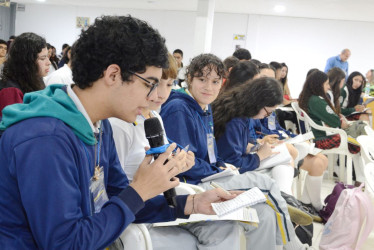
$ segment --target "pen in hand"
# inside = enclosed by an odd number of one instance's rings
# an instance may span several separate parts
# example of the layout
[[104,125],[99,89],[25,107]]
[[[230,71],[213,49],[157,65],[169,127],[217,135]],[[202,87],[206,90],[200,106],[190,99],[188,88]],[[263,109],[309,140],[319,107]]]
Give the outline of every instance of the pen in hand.
[[229,192],[216,183],[212,181],[210,182],[210,186],[214,188],[218,188],[224,191],[226,194],[231,195]]

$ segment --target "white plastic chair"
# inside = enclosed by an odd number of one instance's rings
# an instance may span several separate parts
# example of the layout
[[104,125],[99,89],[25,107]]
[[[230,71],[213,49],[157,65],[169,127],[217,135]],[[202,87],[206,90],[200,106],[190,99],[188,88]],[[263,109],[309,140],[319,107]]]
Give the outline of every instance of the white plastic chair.
[[360,143],[361,147],[361,152],[362,158],[364,162],[365,166],[369,163],[373,163],[374,165],[374,137],[371,135],[362,135],[357,137],[357,141]]
[[124,245],[124,249],[149,250],[153,249],[151,238],[148,230],[145,224],[130,224],[124,231],[121,235],[120,237]]
[[371,162],[367,164],[366,163],[364,171],[365,175],[365,192],[368,192],[372,199],[374,200],[374,163],[372,162]]
[[[322,153],[329,155],[329,173],[329,177],[331,180],[333,175],[334,157],[330,156],[332,154],[339,154],[339,179],[344,182],[348,184],[352,184],[352,162],[354,161],[356,166],[360,167],[360,154],[351,154],[348,149],[347,135],[345,131],[341,129],[317,125],[309,116],[307,113],[300,108],[297,102],[292,102],[291,104],[297,115],[297,117],[300,127],[300,121],[304,121],[306,132],[312,131],[312,128],[324,131],[330,134],[339,134],[341,141],[339,147],[328,149],[323,150]],[[346,172],[345,169],[345,157],[343,156],[347,156]],[[344,175],[346,178],[344,181]]]

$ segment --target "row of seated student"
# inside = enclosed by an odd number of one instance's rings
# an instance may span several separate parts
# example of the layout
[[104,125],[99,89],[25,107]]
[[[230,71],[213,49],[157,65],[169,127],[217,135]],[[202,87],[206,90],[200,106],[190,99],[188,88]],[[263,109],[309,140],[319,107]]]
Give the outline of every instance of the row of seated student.
[[46,43],[45,39],[33,33],[28,32],[20,35],[12,42],[12,49],[8,52],[7,57],[4,63],[3,71],[0,75],[0,118],[2,109],[9,104],[18,103],[22,103],[24,94],[35,91],[41,90],[53,83],[58,83],[69,84],[73,83],[71,69],[71,62],[69,62],[70,54],[70,47],[66,45],[65,49],[66,55],[62,58],[66,63],[63,67],[55,71],[49,75],[52,66],[51,59],[53,53],[52,47]]
[[[194,154],[188,153],[184,160],[190,163],[180,169],[188,171],[178,176],[183,180],[200,185],[207,189],[210,187],[199,182],[204,176],[221,171],[220,167],[225,167],[223,162],[218,156],[212,129],[214,126],[209,105],[215,100],[219,93],[224,72],[222,63],[214,55],[202,55],[193,59],[191,65],[187,68],[187,72],[192,80],[188,81],[188,88],[172,94],[161,113],[169,122],[165,123],[166,131],[171,130],[167,134],[172,134],[171,139],[175,137],[178,144],[182,145],[186,142],[190,142],[191,146],[191,151],[195,151],[196,156],[196,160],[192,160]],[[268,190],[275,201],[280,205],[279,209],[285,217],[286,225],[283,225],[287,228],[290,223],[287,219],[287,211],[284,200],[280,196],[276,185],[272,183],[270,178],[254,173],[248,173],[247,171],[256,164],[247,166],[240,166],[241,176],[222,181],[221,185],[229,189],[247,189],[254,186],[260,186],[263,190]],[[250,84],[245,84],[248,89],[248,93],[260,93],[259,88],[263,88],[267,84],[271,84],[268,89],[279,90],[278,97],[282,97],[282,89],[269,79],[257,79]],[[230,100],[235,108],[242,104],[244,97],[237,99],[231,97],[244,93],[247,93],[243,87],[238,88],[233,88],[225,101]],[[254,117],[263,117],[268,115],[267,106],[272,112],[279,103],[265,104],[257,110],[258,114],[247,114],[247,118]],[[275,226],[268,222],[268,227],[262,227],[251,232],[251,237],[256,237],[262,230],[268,232],[277,231],[282,225]],[[260,246],[267,244],[275,245],[281,242],[285,243],[285,235],[280,234],[275,236],[273,241],[265,242],[259,242]],[[261,217],[263,221],[269,220],[272,216],[268,214],[273,213],[270,209],[261,209]],[[269,146],[265,143],[262,151],[257,153],[257,164],[260,158],[261,152],[267,151],[265,155],[270,156]],[[185,120],[181,126],[175,126],[175,118],[179,118],[181,115]],[[177,135],[179,127],[184,131],[191,130],[196,133]],[[287,193],[290,193],[289,182],[285,185],[281,184],[281,188]],[[287,239],[293,238],[291,245],[295,243],[295,237],[292,237],[293,228],[285,230],[292,236]],[[312,195],[304,192],[314,207],[319,207],[313,203]],[[259,100],[253,99],[254,100],[246,105],[256,106]],[[39,69],[41,69],[49,63],[39,64]],[[191,162],[197,162],[191,170],[187,169],[192,166]],[[43,71],[37,75],[39,77],[48,70]],[[206,137],[208,141],[203,141],[198,139]],[[160,106],[163,101],[154,101]],[[250,146],[248,141],[245,146],[245,150]],[[183,162],[181,155],[176,160]],[[324,169],[323,160],[320,169]],[[251,157],[256,161],[256,154]],[[159,98],[165,102],[167,98]],[[189,227],[189,231],[197,232]],[[151,114],[148,111],[148,115],[144,113],[147,117]],[[225,97],[224,91],[221,98]],[[44,55],[39,59],[45,59]],[[271,95],[271,92],[263,94]],[[163,111],[169,108],[169,112]],[[290,166],[284,166],[291,170]],[[255,75],[249,78],[256,78]],[[187,113],[190,116],[183,116]],[[183,119],[176,119],[177,122]],[[43,52],[43,47],[39,53]],[[221,96],[217,100],[218,104]],[[192,135],[202,135],[197,137]],[[274,97],[273,101],[278,99]],[[198,163],[200,168],[196,167]],[[192,125],[187,127],[186,124]],[[269,210],[271,212],[263,212]],[[213,226],[217,227],[217,223]],[[241,117],[241,114],[236,117]],[[20,88],[15,87],[16,90]]]
[[[363,76],[354,72],[348,77],[346,88],[343,84],[345,76],[339,73],[340,71],[333,67],[327,74],[317,69],[312,69],[308,72],[307,77],[299,97],[299,104],[300,108],[307,112],[310,117],[316,124],[321,125],[325,124],[330,127],[341,128],[345,130],[348,136],[355,138],[361,135],[366,135],[366,129],[370,129],[367,122],[358,120],[361,115],[355,115],[351,116],[353,121],[349,123],[343,114],[343,110],[344,104],[341,100],[350,99],[342,96],[348,94],[354,100],[356,92],[360,96],[363,83]],[[315,146],[322,149],[330,149],[340,146],[341,139],[339,134],[327,135],[326,132],[312,128],[315,139]],[[360,182],[364,182],[363,166],[355,166],[356,181]],[[351,153],[356,154],[360,152],[360,146],[354,144],[348,143],[348,148]],[[358,99],[351,104],[351,112],[362,107],[357,107]],[[360,79],[354,84],[352,80],[352,75]],[[341,87],[340,93],[343,93],[339,96],[336,96],[339,91]],[[346,89],[352,89],[352,92],[346,92]],[[365,117],[368,115],[364,113]]]
[[[234,198],[238,192],[231,190],[229,195],[220,189],[212,189],[206,184],[200,183],[202,178],[221,171],[226,166],[218,154],[214,138],[212,111],[210,105],[218,96],[224,71],[222,62],[215,55],[203,54],[195,57],[187,68],[188,88],[170,94],[169,75],[164,76],[168,81],[158,82],[162,75],[162,68],[168,69],[172,63],[163,39],[158,32],[143,21],[130,17],[119,17],[103,16],[81,34],[71,52],[74,85],[51,85],[44,89],[40,80],[42,75],[48,71],[49,63],[45,40],[40,39],[40,45],[30,57],[29,66],[39,70],[29,78],[36,79],[33,86],[22,82],[5,87],[24,97],[22,103],[7,106],[2,111],[0,150],[0,188],[1,192],[0,205],[0,247],[5,249],[12,248],[68,248],[99,249],[117,243],[122,232],[132,222],[149,223],[186,218],[193,213],[213,214],[211,203]],[[219,182],[227,190],[246,189],[257,186],[269,196],[267,203],[254,205],[261,221],[258,228],[233,221],[225,222],[203,222],[177,228],[185,231],[185,240],[192,238],[196,248],[238,249],[240,242],[239,228],[245,227],[247,249],[274,249],[276,245],[284,245],[284,249],[308,249],[296,237],[287,206],[276,183],[269,176],[249,171],[250,167],[239,168],[241,174]],[[177,144],[173,143],[151,164],[151,156],[144,157],[130,184],[120,164],[108,117],[113,117],[133,124],[143,108],[158,107],[164,102],[161,112],[167,136],[180,145],[190,145],[190,152],[180,151],[174,156],[170,156]],[[175,186],[180,182],[173,176],[178,176],[181,181],[197,184],[209,190],[199,194],[176,197],[177,207],[169,207],[164,197],[157,195]],[[282,89],[278,82],[271,78],[262,78],[232,90],[234,96],[244,96],[264,86],[270,92],[265,94],[278,96],[275,100],[282,101]],[[293,210],[297,216],[292,220],[300,225],[308,219],[302,211]],[[258,108],[258,117],[264,117],[266,113],[265,106]],[[238,105],[244,100],[235,99]],[[23,35],[35,37],[33,33]],[[153,115],[154,111],[143,114]],[[99,43],[103,46],[92,46]],[[159,99],[158,92],[161,83]],[[9,61],[13,60],[10,54]]]

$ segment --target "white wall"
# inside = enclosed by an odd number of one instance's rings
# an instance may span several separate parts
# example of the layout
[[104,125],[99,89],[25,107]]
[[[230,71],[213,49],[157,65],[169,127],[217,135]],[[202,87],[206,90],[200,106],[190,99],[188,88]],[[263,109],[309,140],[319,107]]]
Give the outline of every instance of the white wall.
[[[350,66],[350,72],[357,70],[365,74],[369,68],[374,68],[374,50],[371,45],[374,40],[374,22],[364,22],[329,20],[305,18],[283,17],[248,14],[215,13],[213,29],[212,52],[223,59],[232,54],[236,44],[241,44],[250,50],[253,57],[263,62],[277,61],[286,63],[289,67],[289,80],[292,96],[297,97],[302,87],[306,73],[309,69],[315,67],[323,70],[327,58],[338,54],[344,48],[350,48],[353,54],[349,60]],[[60,51],[62,44],[66,42],[72,44],[81,32],[75,26],[75,18],[79,16],[90,17],[92,23],[95,17],[105,14],[132,15],[150,22],[166,39],[169,50],[179,48],[183,50],[185,54],[184,61],[186,65],[193,56],[193,48],[195,21],[196,13],[187,11],[133,10],[104,8],[40,5],[26,4],[26,12],[17,12],[16,27],[16,35],[29,30],[43,36]],[[245,34],[247,39],[241,43],[233,40],[233,34]]]
[[168,49],[172,51],[178,48],[182,49],[185,53],[187,58],[191,57],[193,49],[193,38],[196,13],[184,11],[161,11],[118,9],[87,7],[61,6],[51,5],[26,4],[26,12],[17,12],[16,19],[16,26],[15,33],[18,35],[24,32],[34,32],[44,37],[50,44],[54,45],[59,53],[61,49],[62,44],[67,43],[71,45],[78,37],[80,33],[80,29],[76,27],[76,17],[90,17],[91,25],[95,18],[104,15],[131,15],[146,21],[150,23],[155,28],[165,37]]

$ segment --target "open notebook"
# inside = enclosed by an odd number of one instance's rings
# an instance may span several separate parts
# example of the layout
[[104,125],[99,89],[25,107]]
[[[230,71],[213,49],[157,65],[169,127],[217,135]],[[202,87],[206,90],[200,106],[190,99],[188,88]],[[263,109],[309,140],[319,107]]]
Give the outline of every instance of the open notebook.
[[287,164],[291,161],[291,156],[285,144],[283,143],[278,145],[273,148],[273,152],[280,152],[277,154],[275,154],[261,161],[258,169],[264,169],[269,168],[280,165]]
[[244,207],[255,205],[255,204],[264,202],[266,201],[266,197],[258,187],[255,187],[242,193],[233,199],[226,201],[218,203],[212,203],[212,207],[213,209],[219,217],[229,214],[235,211]]
[[188,218],[190,219],[178,219],[174,221],[167,222],[155,223],[153,225],[154,227],[171,226],[176,226],[185,224],[190,223],[192,223],[204,221],[227,220],[232,220],[244,222],[252,224],[256,226],[259,222],[259,220],[256,209],[251,208],[247,208],[243,207],[232,212],[223,216],[213,215],[197,214],[193,214]]
[[229,167],[225,169],[225,170],[210,176],[206,177],[201,180],[203,182],[205,182],[213,180],[220,178],[234,175],[238,175],[239,174],[238,170],[234,170]]

